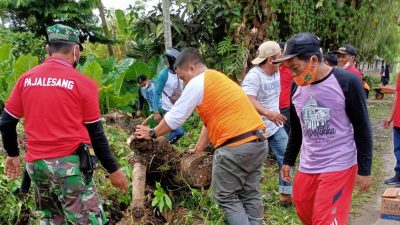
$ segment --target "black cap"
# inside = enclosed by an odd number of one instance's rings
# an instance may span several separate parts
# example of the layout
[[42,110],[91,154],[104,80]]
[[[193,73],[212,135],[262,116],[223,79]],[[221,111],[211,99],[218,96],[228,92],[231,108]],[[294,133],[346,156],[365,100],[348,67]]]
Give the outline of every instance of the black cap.
[[328,61],[330,65],[335,66],[337,66],[338,62],[336,54],[332,52],[329,52],[327,53],[323,56],[324,60]]
[[284,50],[284,49],[286,42],[280,42],[278,43],[281,49]]
[[339,54],[345,54],[355,56],[357,53],[356,49],[354,48],[355,47],[349,44],[346,44],[344,45],[337,50],[333,52],[337,54],[341,53]]
[[301,33],[295,35],[286,42],[284,50],[283,57],[275,60],[274,59],[273,63],[279,63],[290,59],[300,54],[315,53],[321,53],[319,39],[316,35],[309,33]]

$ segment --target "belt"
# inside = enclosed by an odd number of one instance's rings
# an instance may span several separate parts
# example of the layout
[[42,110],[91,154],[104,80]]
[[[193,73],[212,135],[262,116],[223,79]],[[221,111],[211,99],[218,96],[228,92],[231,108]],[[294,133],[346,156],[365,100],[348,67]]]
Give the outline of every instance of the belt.
[[266,139],[267,138],[263,135],[265,132],[263,130],[259,129],[256,130],[247,132],[237,136],[231,138],[227,140],[222,144],[219,146],[218,147],[218,148],[221,147],[235,143],[253,136],[256,136],[257,138],[257,139],[246,142],[246,143],[250,142],[254,142],[265,141]]

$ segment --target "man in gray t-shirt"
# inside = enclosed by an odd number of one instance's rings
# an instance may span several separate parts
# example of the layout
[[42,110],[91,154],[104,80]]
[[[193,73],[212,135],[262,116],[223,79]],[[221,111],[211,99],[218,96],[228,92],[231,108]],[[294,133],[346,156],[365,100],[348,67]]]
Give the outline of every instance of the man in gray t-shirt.
[[[281,50],[279,44],[273,41],[266,41],[258,49],[258,57],[251,62],[256,65],[247,74],[242,83],[242,88],[248,96],[253,105],[262,117],[266,126],[266,131],[268,135],[268,146],[276,156],[280,170],[282,166],[285,151],[288,139],[288,137],[283,127],[286,118],[280,114],[279,107],[280,83],[279,65],[273,64],[272,61],[280,55]],[[292,191],[292,187],[291,183],[283,181],[278,172],[280,199],[281,203],[285,204],[289,204],[293,201],[291,197]]]

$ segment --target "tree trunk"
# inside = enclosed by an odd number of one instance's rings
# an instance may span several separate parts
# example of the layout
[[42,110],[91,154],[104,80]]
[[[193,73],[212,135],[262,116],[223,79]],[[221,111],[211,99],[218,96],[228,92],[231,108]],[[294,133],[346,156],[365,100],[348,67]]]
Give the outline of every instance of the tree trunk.
[[144,201],[145,203],[145,192],[146,174],[147,166],[140,163],[135,163],[132,173],[132,203],[131,203],[133,207],[133,215],[135,219],[139,219],[144,216],[145,210]]
[[[132,165],[134,165],[134,171],[132,185],[134,193],[131,207],[133,207],[133,216],[139,219],[137,216],[143,216],[142,212],[146,211],[143,207],[143,199],[145,199],[144,189],[146,181],[150,182],[161,181],[162,185],[167,185],[199,187],[209,186],[211,182],[212,158],[211,154],[207,153],[197,154],[186,154],[178,152],[174,147],[169,144],[165,137],[160,137],[156,139],[146,140],[138,140],[132,134],[127,141],[134,154],[129,160]],[[148,169],[146,176],[146,168]]]
[[187,154],[178,152],[174,147],[169,144],[165,137],[160,137],[154,140],[136,140],[133,135],[128,140],[129,146],[134,151],[134,155],[129,162],[133,165],[139,162],[140,163],[148,166],[148,179],[152,175],[162,175],[164,174],[170,184],[174,184],[179,186],[186,185],[194,187],[200,187],[209,186],[211,182],[212,156],[208,153],[196,154]]
[[[104,11],[104,7],[101,0],[98,0],[98,5],[99,15],[101,19],[102,25],[106,38],[110,40],[111,38],[109,33],[107,24]],[[111,56],[114,54],[113,51],[112,47],[110,43],[108,43],[107,46],[110,57]]]
[[165,46],[165,49],[173,47],[172,46],[172,39],[171,30],[170,11],[170,4],[169,0],[164,0],[162,1],[163,9],[164,27]]

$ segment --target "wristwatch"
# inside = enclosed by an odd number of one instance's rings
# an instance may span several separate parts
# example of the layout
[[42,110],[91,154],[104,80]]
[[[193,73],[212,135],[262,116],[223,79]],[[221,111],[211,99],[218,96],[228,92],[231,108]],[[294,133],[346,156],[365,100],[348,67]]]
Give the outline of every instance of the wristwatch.
[[151,138],[156,138],[156,134],[154,129],[150,129],[149,134]]

